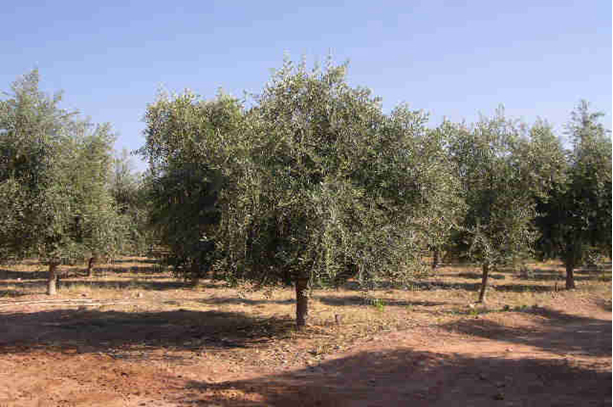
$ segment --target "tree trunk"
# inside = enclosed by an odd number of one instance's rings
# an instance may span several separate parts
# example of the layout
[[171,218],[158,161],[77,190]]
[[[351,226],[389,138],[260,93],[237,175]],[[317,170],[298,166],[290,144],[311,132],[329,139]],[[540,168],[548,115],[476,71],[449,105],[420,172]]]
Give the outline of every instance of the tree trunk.
[[87,277],[92,277],[93,273],[93,270],[95,261],[95,257],[90,257],[89,262],[88,260]]
[[299,330],[306,326],[306,320],[308,316],[308,283],[309,279],[302,277],[298,277],[295,284],[296,292],[296,325]]
[[485,304],[486,302],[486,294],[487,286],[489,275],[489,264],[485,262],[482,266],[482,280],[481,289],[480,291],[478,303],[482,303]]
[[566,272],[566,289],[574,289],[576,288],[574,278],[574,264],[573,264],[569,262],[565,264]]
[[434,249],[433,251],[432,270],[436,270],[438,268],[439,264],[439,262],[440,252],[438,248]]
[[190,268],[190,284],[195,287],[198,286],[199,283],[202,276],[201,273],[200,265],[198,261],[192,261]]
[[49,266],[48,281],[47,294],[50,295],[56,295],[57,293],[57,268],[58,264],[56,263],[50,263]]

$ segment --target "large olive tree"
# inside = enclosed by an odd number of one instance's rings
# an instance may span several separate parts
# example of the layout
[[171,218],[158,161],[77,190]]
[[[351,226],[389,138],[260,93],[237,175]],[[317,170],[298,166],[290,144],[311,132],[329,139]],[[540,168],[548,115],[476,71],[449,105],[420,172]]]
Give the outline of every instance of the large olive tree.
[[[362,283],[389,280],[406,281],[413,271],[422,267],[421,254],[433,239],[426,230],[442,212],[431,209],[442,207],[453,182],[442,181],[448,172],[441,159],[426,159],[424,155],[434,151],[442,157],[440,135],[427,129],[425,114],[401,106],[388,116],[382,112],[380,101],[364,88],[352,88],[345,81],[346,66],[334,66],[330,63],[323,69],[308,70],[304,64],[296,65],[288,60],[272,77],[249,109],[243,109],[237,101],[222,96],[212,101],[201,101],[189,92],[171,98],[163,96],[149,108],[146,117],[147,144],[141,151],[150,163],[152,188],[156,194],[157,222],[166,235],[183,238],[181,245],[195,255],[215,246],[215,252],[209,256],[219,274],[234,280],[247,279],[266,284],[282,281],[295,283],[298,327],[304,327],[308,313],[308,293],[311,286],[337,284],[354,275]],[[189,224],[182,223],[181,215],[193,220]]]

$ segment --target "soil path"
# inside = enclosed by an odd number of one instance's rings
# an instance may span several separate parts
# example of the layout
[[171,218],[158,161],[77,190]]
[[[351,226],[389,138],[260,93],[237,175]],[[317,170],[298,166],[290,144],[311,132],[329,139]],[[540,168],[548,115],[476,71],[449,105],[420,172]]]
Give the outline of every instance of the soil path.
[[357,406],[600,406],[611,405],[611,312],[597,311],[588,316],[574,316],[550,310],[536,310],[530,313],[499,314],[489,317],[466,318],[448,325],[423,327],[412,330],[379,335],[344,352],[335,354],[316,366],[292,365],[260,367],[250,364],[238,365],[234,362],[198,354],[182,358],[160,351],[143,354],[141,358],[124,358],[119,354],[106,353],[76,346],[40,347],[19,344],[18,338],[11,337],[10,343],[0,344],[0,407],[59,406],[259,406]]

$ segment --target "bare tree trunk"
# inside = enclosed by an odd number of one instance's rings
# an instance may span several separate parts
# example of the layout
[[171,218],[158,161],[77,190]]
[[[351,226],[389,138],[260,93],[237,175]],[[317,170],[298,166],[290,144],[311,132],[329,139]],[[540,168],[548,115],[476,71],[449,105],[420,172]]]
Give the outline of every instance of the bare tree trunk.
[[574,278],[574,266],[575,265],[570,262],[565,263],[566,273],[566,289],[574,289],[576,288]]
[[50,263],[49,265],[48,280],[47,295],[56,295],[57,293],[57,268],[58,264],[56,263]]
[[306,325],[306,320],[308,316],[308,283],[309,279],[302,277],[298,277],[295,284],[296,292],[296,324],[298,329],[303,329]]
[[92,277],[93,273],[93,270],[95,262],[95,257],[90,257],[89,262],[88,260],[87,277]]
[[489,264],[485,262],[482,266],[482,281],[480,293],[478,302],[481,303],[485,304],[486,302],[486,294],[487,286],[489,275]]
[[195,261],[192,261],[190,268],[191,268],[190,273],[190,285],[191,285],[195,287],[199,284],[201,276],[200,271],[200,267],[199,262]]
[[435,248],[433,251],[432,270],[436,270],[439,266],[439,262],[440,252],[438,248]]

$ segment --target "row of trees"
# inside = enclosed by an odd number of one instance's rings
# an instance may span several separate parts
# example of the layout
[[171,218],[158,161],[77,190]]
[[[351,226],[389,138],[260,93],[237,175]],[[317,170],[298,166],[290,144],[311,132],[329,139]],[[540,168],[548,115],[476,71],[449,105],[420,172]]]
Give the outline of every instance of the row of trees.
[[37,255],[50,265],[50,282],[58,263],[136,248],[153,241],[169,249],[169,261],[181,276],[197,279],[212,270],[217,277],[234,281],[255,279],[260,285],[282,282],[296,285],[298,327],[304,326],[308,312],[308,292],[311,286],[334,286],[352,277],[369,286],[382,281],[405,283],[426,271],[425,254],[450,252],[480,264],[484,273],[479,300],[485,302],[489,272],[501,265],[520,262],[530,256],[563,259],[567,270],[567,288],[574,288],[573,270],[593,251],[611,254],[611,138],[585,101],[572,113],[567,129],[571,149],[562,144],[548,123],[541,120],[530,126],[507,118],[502,110],[471,125],[447,122],[429,128],[427,115],[402,105],[387,114],[368,89],[348,86],[345,79],[346,65],[310,69],[287,60],[246,108],[244,102],[222,93],[207,101],[188,91],[180,94],[161,93],[146,111],[145,145],[137,151],[150,165],[143,179],[136,179],[127,166],[127,156],[113,161],[109,126],[94,126],[58,108],[59,96],[51,98],[39,92],[36,71],[14,84],[12,97],[0,103],[0,256]]
[[530,256],[562,258],[567,268],[567,288],[574,288],[573,271],[591,250],[611,253],[611,140],[599,120],[600,113],[591,113],[585,101],[578,106],[566,127],[572,149],[566,149],[547,122],[540,120],[531,126],[506,118],[503,110],[472,125],[445,122],[435,128],[427,127],[427,115],[402,105],[385,115],[377,98],[364,88],[352,88],[345,82],[345,65],[311,70],[287,60],[247,109],[237,99],[221,94],[211,100],[202,100],[188,91],[177,95],[162,94],[147,108],[146,144],[138,151],[151,167],[147,184],[155,197],[153,222],[163,241],[170,244],[178,268],[189,275],[211,269],[232,278],[255,280],[264,284],[280,280],[296,284],[298,326],[305,325],[308,288],[313,285],[335,285],[354,275],[363,283],[376,283],[382,280],[404,282],[424,270],[424,252],[452,251],[482,265],[483,277],[479,301],[485,302],[489,272],[502,264],[517,263]]

